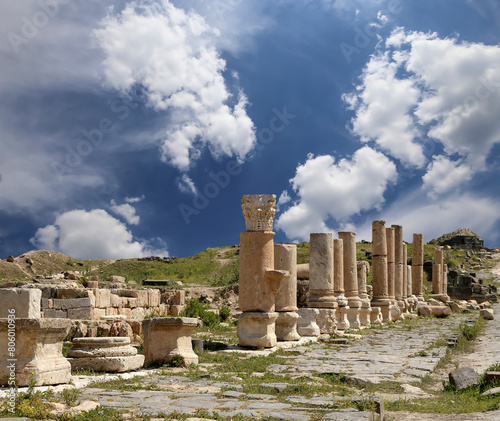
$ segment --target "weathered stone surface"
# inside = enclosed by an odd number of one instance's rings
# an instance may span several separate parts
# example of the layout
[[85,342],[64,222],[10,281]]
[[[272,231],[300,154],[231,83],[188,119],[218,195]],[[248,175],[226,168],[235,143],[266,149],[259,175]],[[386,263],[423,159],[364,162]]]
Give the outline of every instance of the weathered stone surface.
[[308,303],[309,307],[320,308],[335,308],[336,304],[334,293],[334,258],[333,237],[333,233],[310,233],[310,266],[309,289]]
[[86,307],[90,308],[91,306],[90,298],[86,298],[64,299],[53,299],[53,308],[57,310],[66,310],[74,308],[81,308]]
[[297,274],[297,278],[300,279],[309,279],[310,274],[309,267],[309,263],[305,263],[303,264],[297,264],[297,270],[296,268]]
[[46,309],[43,312],[43,317],[47,319],[52,318],[60,318],[64,319],[67,318],[67,312],[62,310]]
[[357,268],[356,259],[356,238],[354,232],[339,232],[338,235],[343,240],[344,284],[345,294],[348,301],[348,305],[352,309],[361,307],[361,301],[358,295]]
[[280,286],[274,284],[267,276],[267,271],[274,270],[274,245],[273,243],[274,233],[270,232],[241,232],[240,237],[239,287],[239,307],[244,312],[274,312],[275,308],[275,295]]
[[275,312],[243,312],[238,319],[237,332],[240,346],[249,347],[259,347],[270,348],[276,346],[277,343],[276,328],[275,324],[279,314]]
[[111,306],[111,293],[109,289],[97,289],[93,291],[95,295],[96,304],[96,307],[101,308],[106,308]]
[[451,308],[445,305],[440,306],[420,305],[422,306],[418,306],[418,311],[421,316],[449,317],[452,313]]
[[469,367],[464,367],[449,373],[449,380],[452,385],[455,385],[458,390],[462,390],[467,388],[467,387],[475,385],[479,383],[479,376],[473,368]]
[[109,282],[116,283],[125,283],[126,280],[125,277],[121,276],[113,275],[107,278],[108,283]]
[[388,253],[387,246],[386,234],[385,221],[381,220],[373,221],[372,226],[372,256],[387,256]]
[[95,371],[114,372],[123,372],[132,370],[136,370],[142,367],[144,363],[144,355],[137,355],[137,349],[130,345],[130,338],[126,337],[109,337],[107,338],[99,337],[97,338],[77,338],[73,340],[73,347],[68,352],[68,359],[73,370],[86,369],[91,369]]
[[314,336],[316,337],[320,335],[320,329],[316,322],[316,319],[319,314],[319,310],[314,308],[300,308],[298,311],[299,318],[297,324],[297,330],[300,336]]
[[41,318],[41,301],[42,293],[39,289],[15,288],[0,288],[0,318],[7,318],[9,314],[15,314],[16,318]]
[[98,372],[124,372],[137,370],[143,367],[145,359],[144,355],[133,355],[135,356],[113,357],[94,357],[72,358],[68,358],[72,371],[79,370],[84,370],[86,369]]
[[274,268],[278,270],[285,270],[290,274],[284,277],[281,282],[278,290],[276,296],[275,310],[279,312],[292,312],[297,311],[297,245],[274,244]]
[[273,218],[275,214],[276,195],[243,195],[241,201],[242,210],[246,225],[246,231],[255,231],[259,232],[268,231],[272,231],[273,227]]
[[69,308],[67,311],[67,318],[69,319],[86,320],[92,319],[92,310],[90,306],[89,307],[75,308]]
[[[9,354],[8,341],[9,320],[0,318],[0,360],[6,362],[10,359],[17,359],[12,363],[16,386],[28,386],[31,375],[38,385],[48,385],[66,383],[70,381],[70,366],[67,360],[62,356],[62,343],[69,331],[71,324],[70,320],[60,319],[15,319],[15,348],[13,356]],[[0,366],[0,384],[8,384],[10,372],[9,364],[5,363]]]
[[452,302],[450,306],[453,312],[458,312],[460,313],[468,309],[466,304],[464,305],[460,303],[456,302]]
[[433,293],[436,294],[441,294],[443,293],[442,288],[442,266],[439,264],[435,263],[432,268],[432,279]]
[[487,320],[494,320],[494,313],[493,309],[481,309],[479,313],[480,316]]
[[343,239],[334,239],[334,294],[336,298],[337,302],[339,306],[347,306],[347,300],[345,296],[344,279],[343,243]]
[[157,362],[162,363],[169,362],[176,355],[182,356],[186,364],[198,364],[198,357],[192,349],[191,336],[198,323],[197,319],[193,318],[175,317],[170,318],[154,318],[143,320],[142,324],[144,337],[144,354],[146,363],[151,362]]
[[320,330],[320,334],[333,334],[336,329],[337,323],[335,315],[336,312],[335,309],[331,309],[317,308],[319,312],[316,317],[316,322]]
[[299,317],[297,312],[278,312],[278,317],[275,323],[275,330],[276,336],[278,341],[296,341],[300,339],[300,336],[297,331],[297,322]]
[[161,295],[160,291],[156,289],[149,289],[148,291],[147,289],[148,297],[148,306],[151,307],[157,307],[160,305]]

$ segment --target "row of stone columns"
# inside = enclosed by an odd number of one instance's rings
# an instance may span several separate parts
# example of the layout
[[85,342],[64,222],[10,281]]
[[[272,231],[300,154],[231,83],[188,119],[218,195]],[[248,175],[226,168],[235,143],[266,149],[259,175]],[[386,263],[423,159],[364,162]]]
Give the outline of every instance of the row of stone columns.
[[417,300],[423,300],[423,234],[414,234],[411,269],[407,264],[407,246],[403,240],[403,230],[401,225],[394,225],[385,228],[385,221],[379,220],[372,223],[372,254],[373,276],[373,293],[372,306],[381,308],[384,321],[394,321],[401,317],[401,314],[407,314],[416,307]]

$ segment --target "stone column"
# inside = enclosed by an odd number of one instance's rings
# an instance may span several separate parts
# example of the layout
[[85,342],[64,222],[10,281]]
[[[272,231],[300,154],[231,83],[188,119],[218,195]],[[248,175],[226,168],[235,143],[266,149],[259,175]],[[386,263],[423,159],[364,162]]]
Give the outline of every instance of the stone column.
[[348,304],[347,298],[345,296],[344,282],[343,239],[334,239],[334,292],[338,305],[336,312],[337,330],[347,330],[350,326],[347,316]]
[[402,244],[403,252],[403,289],[402,287],[403,293],[404,313],[408,315],[410,310],[409,309],[410,304],[409,302],[408,285],[407,258],[407,245],[403,240]]
[[388,267],[387,271],[388,279],[388,295],[392,305],[396,305],[395,298],[395,251],[394,244],[395,246],[394,228],[390,227],[386,227],[387,251],[387,263]]
[[275,309],[278,314],[275,327],[277,339],[279,341],[295,341],[300,339],[300,335],[297,332],[297,322],[298,318],[297,307],[297,245],[274,244],[274,263],[275,269],[288,271],[289,275],[284,277],[276,296],[276,300]]
[[335,308],[337,305],[334,294],[334,258],[333,233],[310,233],[310,240],[309,293],[308,302],[308,306],[314,308]]
[[388,271],[387,254],[388,250],[387,235],[385,225],[385,221],[381,220],[372,222],[372,259],[373,281],[373,296],[371,304],[372,308],[380,308],[382,315],[384,321],[390,320],[390,313],[389,309],[390,303],[388,289]]
[[362,327],[369,327],[371,324],[371,309],[370,300],[369,296],[367,292],[367,276],[370,270],[370,266],[368,262],[364,261],[357,261],[357,269],[358,287],[359,297],[361,301],[360,318],[360,323]]
[[241,203],[246,225],[246,231],[241,233],[240,238],[239,291],[239,306],[242,311],[238,323],[238,335],[241,346],[272,347],[277,344],[277,338],[275,332],[275,322],[278,316],[275,311],[276,297],[280,284],[285,277],[291,275],[288,271],[276,270],[274,266],[273,219],[275,212],[275,205],[276,199],[274,195],[243,195]]
[[338,306],[334,295],[334,258],[333,233],[310,233],[310,240],[309,288],[308,303],[308,308],[316,308],[320,310],[318,316],[317,323],[320,328],[321,333],[334,333],[336,327],[335,314],[335,310]]
[[441,264],[437,263],[434,263],[433,266],[432,278],[433,290],[433,294],[441,295],[442,293],[442,268]]
[[443,277],[442,281],[443,289],[443,294],[449,297],[447,293],[448,279],[448,266],[447,264],[443,264],[444,269],[443,270]]
[[346,297],[350,308],[347,312],[347,315],[351,328],[360,328],[361,326],[359,318],[359,314],[361,306],[361,301],[358,295],[357,268],[356,259],[356,241],[354,232],[339,232],[339,236],[343,241],[344,256],[343,260],[344,264],[344,285]]
[[413,293],[419,301],[423,301],[423,275],[424,251],[423,234],[418,233],[414,233],[413,236],[412,264],[412,287]]
[[417,301],[416,297],[412,294],[412,269],[411,265],[406,265],[406,269],[407,277],[406,275],[407,282],[408,298],[407,298],[409,305],[409,312],[411,312],[415,310]]
[[404,272],[405,266],[404,262],[403,239],[403,230],[401,225],[392,225],[395,231],[395,286],[395,297],[398,305],[403,312],[404,310],[404,291],[403,287],[404,277]]

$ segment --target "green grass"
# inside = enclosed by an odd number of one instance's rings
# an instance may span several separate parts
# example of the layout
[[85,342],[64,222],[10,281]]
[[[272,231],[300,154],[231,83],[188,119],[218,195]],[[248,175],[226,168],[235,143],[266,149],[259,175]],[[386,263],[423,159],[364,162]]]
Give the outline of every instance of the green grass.
[[[188,284],[193,283],[206,284],[214,286],[223,286],[238,283],[238,261],[237,257],[238,245],[220,248],[210,248],[194,256],[181,258],[174,260],[170,263],[155,261],[120,260],[110,264],[104,261],[85,261],[86,276],[97,275],[103,280],[112,275],[124,276],[127,282],[139,282],[145,279],[169,279],[181,281]],[[228,262],[223,265],[220,260]]]

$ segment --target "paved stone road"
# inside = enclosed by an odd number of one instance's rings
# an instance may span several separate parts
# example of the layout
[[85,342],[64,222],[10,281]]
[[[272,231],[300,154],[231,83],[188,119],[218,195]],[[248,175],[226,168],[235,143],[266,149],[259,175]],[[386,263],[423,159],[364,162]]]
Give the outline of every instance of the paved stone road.
[[[477,312],[467,315],[455,315],[447,319],[429,319],[424,323],[403,323],[362,331],[362,337],[346,344],[328,343],[309,343],[286,349],[284,360],[288,364],[273,364],[266,367],[269,372],[286,374],[292,377],[306,377],[322,373],[342,373],[359,382],[379,383],[385,381],[396,381],[405,385],[415,384],[433,370],[446,351],[446,341],[462,321],[477,318]],[[286,420],[310,420],[319,412],[325,420],[337,420],[356,421],[377,419],[377,414],[358,412],[353,409],[341,411],[333,409],[335,404],[347,399],[356,401],[364,398],[330,396],[305,399],[301,396],[292,396],[280,401],[274,394],[245,394],[237,379],[230,382],[222,382],[209,376],[201,380],[192,381],[182,374],[167,376],[161,375],[151,370],[144,371],[124,374],[122,378],[131,378],[138,375],[144,376],[143,385],[153,384],[157,390],[117,391],[94,388],[88,383],[93,380],[103,380],[103,375],[93,379],[86,376],[74,377],[75,386],[83,391],[82,399],[95,401],[105,406],[129,411],[132,419],[142,416],[156,416],[175,412],[193,414],[199,409],[229,417],[238,414],[256,419],[262,417],[273,417]],[[483,341],[478,344],[478,354],[470,356],[471,365],[481,372],[494,360],[499,361],[500,339],[500,317],[493,321],[488,322]],[[474,420],[500,420],[500,411],[495,413],[481,414],[466,414],[459,416],[442,416],[419,414],[393,413],[396,420],[442,420],[467,421]],[[287,386],[285,378],[283,382],[264,385],[270,389],[280,390]],[[500,316],[500,305],[496,305],[496,314]],[[270,351],[255,351],[254,354],[265,353]],[[383,403],[378,409],[383,415]],[[118,378],[107,374],[107,379]],[[62,390],[60,385],[55,391]]]

